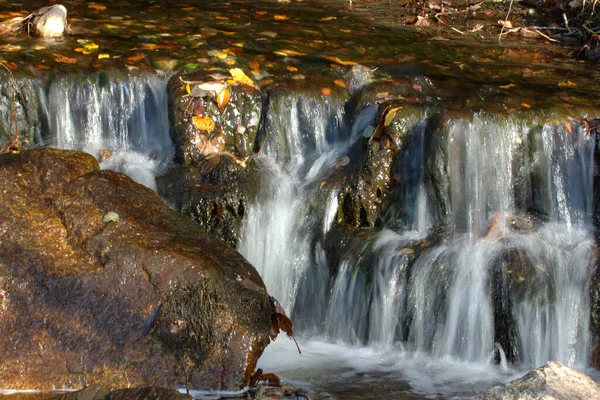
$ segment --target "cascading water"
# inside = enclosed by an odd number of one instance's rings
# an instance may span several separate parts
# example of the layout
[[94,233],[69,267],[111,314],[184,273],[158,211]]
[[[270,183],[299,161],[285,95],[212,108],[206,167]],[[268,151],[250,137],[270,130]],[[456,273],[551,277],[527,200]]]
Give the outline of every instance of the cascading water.
[[68,76],[58,77],[41,86],[38,91],[42,110],[42,136],[46,144],[63,149],[81,150],[98,157],[101,150],[109,150],[111,155],[100,164],[102,168],[117,170],[125,173],[138,182],[156,190],[155,177],[174,152],[169,133],[166,79],[151,74],[121,77],[100,73],[88,76]]
[[[465,383],[477,378],[489,383],[503,379],[504,370],[493,369],[494,359],[506,367],[507,359],[518,371],[536,367],[550,360],[559,360],[568,365],[586,369],[592,343],[589,322],[588,283],[594,268],[595,246],[591,232],[592,186],[594,137],[576,127],[571,134],[564,126],[531,127],[532,121],[475,114],[472,120],[459,119],[444,121],[441,129],[428,125],[425,119],[413,120],[405,138],[408,147],[399,152],[398,168],[404,173],[403,207],[394,223],[376,233],[355,236],[338,265],[327,265],[321,233],[314,227],[327,227],[336,222],[337,201],[324,201],[319,208],[307,200],[315,194],[307,175],[293,174],[294,195],[279,203],[259,201],[250,208],[246,225],[277,249],[277,262],[268,261],[265,243],[242,241],[239,249],[257,266],[272,293],[278,293],[300,330],[311,337],[352,346],[364,346],[365,352],[375,352],[380,362],[378,372],[400,362],[388,360],[390,353],[425,372],[412,375],[401,371],[399,379],[409,380],[414,389],[429,395],[471,393],[477,389]],[[433,367],[422,359],[483,366],[478,370],[485,378],[462,377],[465,386],[443,383],[449,376],[443,373],[423,386]],[[335,160],[350,147],[343,142],[331,142],[323,153],[302,153],[302,170],[319,168],[321,179],[331,173],[332,166],[314,162],[336,147]],[[295,379],[324,382],[322,377],[294,371],[297,366],[267,357],[265,364],[286,371]],[[265,164],[285,166],[272,146],[263,158]],[[326,126],[331,114],[313,112],[310,126]],[[330,351],[331,346],[308,341],[309,348],[316,353]],[[272,197],[289,187],[271,181]],[[298,135],[292,122],[286,122],[287,135]],[[277,216],[280,207],[290,213],[285,220]],[[305,227],[302,232],[295,230],[299,223]],[[249,249],[264,254],[258,258]],[[293,247],[301,239],[303,248]],[[271,125],[273,135],[279,127]]]

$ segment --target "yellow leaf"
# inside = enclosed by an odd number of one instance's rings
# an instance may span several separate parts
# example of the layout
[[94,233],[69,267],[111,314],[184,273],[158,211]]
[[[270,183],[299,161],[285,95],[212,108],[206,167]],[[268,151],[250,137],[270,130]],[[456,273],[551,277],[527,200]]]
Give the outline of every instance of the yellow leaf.
[[237,83],[257,88],[257,87],[252,79],[251,79],[239,68],[233,68],[229,70],[229,72],[232,76],[235,83]]
[[510,83],[511,84],[504,85],[502,86],[498,86],[502,89],[508,89],[513,88],[517,86],[516,84]]
[[77,52],[81,53],[85,55],[87,55],[91,53],[91,52],[87,50],[84,48],[75,48],[74,51]]
[[106,6],[99,4],[94,3],[90,3],[89,5],[88,3],[88,8],[100,11],[104,11],[108,8]]
[[161,46],[153,43],[143,43],[141,47],[142,50],[149,50],[153,51],[159,49],[160,47]]
[[45,49],[45,47],[41,45],[34,45],[32,48],[37,51]]
[[305,56],[308,54],[306,53],[305,53],[293,50],[277,50],[279,51],[274,51],[274,54],[282,56]]
[[341,32],[347,33],[351,33],[352,31],[349,29],[340,29]]
[[192,118],[192,122],[194,126],[198,129],[202,131],[213,132],[215,129],[215,124],[213,120],[209,117],[207,116],[193,116]]
[[84,46],[85,49],[89,52],[93,52],[97,51],[99,47],[97,44],[93,43],[86,43]]
[[284,15],[274,15],[274,19],[280,21],[288,20],[290,18]]
[[352,61],[346,61],[342,60],[337,57],[333,56],[328,56],[324,58],[328,60],[329,60],[341,65],[346,66],[352,66],[357,64],[356,62]]
[[386,127],[388,127],[392,122],[394,117],[399,110],[403,108],[401,107],[396,107],[390,109],[385,116],[384,125]]
[[189,84],[190,83],[186,84],[186,88],[185,86],[187,94],[190,94],[191,93],[191,89]]
[[119,27],[115,25],[109,24],[105,24],[105,26],[104,24],[105,28],[113,30],[116,29],[120,28]]
[[98,59],[109,59],[110,57],[110,55],[106,53],[101,53],[99,54],[98,55]]

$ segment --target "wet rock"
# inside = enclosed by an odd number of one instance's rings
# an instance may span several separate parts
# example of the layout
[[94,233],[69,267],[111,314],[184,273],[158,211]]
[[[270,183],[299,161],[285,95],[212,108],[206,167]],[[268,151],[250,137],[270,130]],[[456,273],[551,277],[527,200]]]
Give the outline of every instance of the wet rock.
[[379,106],[378,116],[370,127],[364,128],[367,133],[358,144],[357,161],[351,166],[353,173],[342,187],[339,197],[340,208],[338,212],[338,222],[352,229],[385,225],[387,221],[398,217],[398,212],[387,210],[389,216],[383,216],[382,212],[388,208],[383,205],[393,206],[398,203],[398,198],[388,199],[394,182],[401,181],[400,175],[406,171],[399,157],[409,147],[405,143],[407,136],[411,136],[419,115],[419,111],[410,105],[386,102]]
[[262,111],[262,93],[251,81],[246,83],[240,82],[228,73],[213,73],[199,72],[188,75],[175,75],[169,82],[169,111],[172,124],[172,137],[176,147],[177,156],[184,161],[185,166],[198,161],[209,155],[226,153],[241,163],[252,155]]
[[198,163],[187,166],[175,166],[162,177],[157,179],[158,192],[164,198],[176,209],[189,216],[213,236],[228,244],[232,248],[236,248],[239,238],[241,225],[249,200],[257,188],[258,174],[254,162],[250,161],[246,167],[242,167],[230,157],[225,155],[217,155],[202,160]]
[[[210,239],[198,224],[172,210],[153,192],[119,173],[99,170],[97,160],[84,153],[42,149],[0,156],[0,179],[9,183],[0,194],[0,292],[0,346],[3,350],[0,379],[4,386],[19,389],[76,388],[98,383],[108,388],[150,385],[219,389],[239,389],[247,384],[259,357],[268,341],[274,307],[257,272],[239,254],[216,239]],[[240,286],[239,276],[243,276],[253,285]],[[103,219],[110,212],[118,214],[119,218]],[[173,323],[180,327],[173,332]]]
[[18,132],[18,139],[22,148],[27,148],[31,146],[40,144],[38,138],[39,120],[38,97],[36,93],[33,80],[22,76],[13,76],[4,70],[0,77],[0,146],[13,142]]
[[600,386],[584,373],[565,366],[559,362],[547,362],[544,366],[531,371],[523,377],[501,386],[497,386],[491,389],[484,394],[474,397],[473,400],[503,400],[507,399],[516,400],[526,400],[549,399],[579,400],[600,398]]
[[67,27],[67,9],[61,5],[51,5],[53,6],[43,7],[39,9],[33,14],[29,24],[29,30],[36,36],[44,38],[60,37],[63,36]]

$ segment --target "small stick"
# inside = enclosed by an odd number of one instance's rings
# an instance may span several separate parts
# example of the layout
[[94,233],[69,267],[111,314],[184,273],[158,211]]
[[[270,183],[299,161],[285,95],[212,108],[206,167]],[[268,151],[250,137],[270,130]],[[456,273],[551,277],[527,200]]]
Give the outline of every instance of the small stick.
[[511,12],[513,4],[513,0],[510,1],[509,9],[506,16],[505,21],[502,27],[499,37],[499,42],[501,41],[504,30],[504,28],[506,25],[508,21],[509,16]]

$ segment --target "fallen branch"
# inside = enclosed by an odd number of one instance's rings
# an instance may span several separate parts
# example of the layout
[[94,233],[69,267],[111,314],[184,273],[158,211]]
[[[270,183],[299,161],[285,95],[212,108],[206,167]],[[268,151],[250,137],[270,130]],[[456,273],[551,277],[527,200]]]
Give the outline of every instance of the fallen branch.
[[508,22],[508,19],[512,9],[513,4],[513,0],[510,1],[509,9],[506,16],[504,23],[502,25],[501,31],[499,37],[499,42],[501,41],[505,26],[507,26]]

